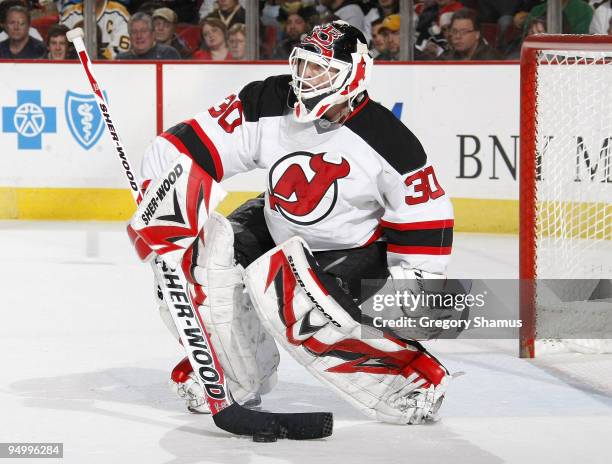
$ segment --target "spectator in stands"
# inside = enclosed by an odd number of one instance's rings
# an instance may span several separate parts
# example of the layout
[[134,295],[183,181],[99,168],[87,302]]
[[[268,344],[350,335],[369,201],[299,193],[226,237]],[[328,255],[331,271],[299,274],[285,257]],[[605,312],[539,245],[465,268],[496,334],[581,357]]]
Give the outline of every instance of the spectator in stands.
[[[142,1],[130,1],[130,11],[144,12],[152,16],[155,10],[162,8],[168,8],[172,10],[177,14],[177,23],[190,23],[197,24],[199,18],[198,13],[198,0],[147,0],[140,2]],[[116,0],[124,3],[125,3],[125,0]]]
[[[83,3],[83,0],[53,0],[56,9],[60,16],[64,13],[65,9],[72,6],[76,4]],[[121,1],[121,3],[125,6],[127,6],[125,2]]]
[[[289,15],[295,13],[302,8],[302,0],[264,0],[264,5],[260,15],[260,56],[265,59],[272,59],[280,42],[285,39],[284,34],[284,23]],[[318,13],[316,9],[310,8],[315,16],[314,23],[309,21],[309,17],[304,19],[311,24],[318,24]],[[303,0],[306,2],[312,0]]]
[[416,29],[417,35],[416,43],[421,44],[429,40],[432,36],[431,28],[437,23],[439,7],[436,0],[426,0],[423,2],[415,5],[415,12],[417,15]]
[[334,19],[339,19],[345,21],[363,31],[365,30],[365,16],[359,0],[319,0],[321,4],[327,7],[330,11]]
[[[102,33],[101,41],[98,45],[102,50],[102,57],[109,59],[114,59],[117,54],[123,52],[127,52],[130,48],[130,43],[128,25],[130,19],[130,15],[124,5],[116,1],[110,0],[96,0],[96,17],[97,24]],[[60,23],[65,25],[70,29],[76,27],[76,24],[83,21],[83,2],[76,4],[72,4],[65,6],[60,18]]]
[[129,9],[130,13],[133,14],[137,12],[143,12],[151,16],[154,11],[165,6],[162,0],[145,0],[143,1],[139,1],[135,3],[132,3]]
[[230,60],[231,56],[228,48],[226,39],[227,29],[225,25],[220,19],[210,16],[201,21],[201,30],[202,40],[200,49],[195,51],[192,56],[193,59],[219,61]]
[[441,57],[446,60],[459,60],[463,61],[472,60],[497,60],[502,58],[498,51],[487,44],[481,34],[481,28],[476,12],[471,9],[465,8],[455,12],[451,19],[449,34],[451,49]]
[[[24,0],[0,0],[0,42],[7,40],[8,36],[5,30],[6,14],[9,8],[13,6],[21,6],[25,7],[29,10],[27,2]],[[34,38],[43,42],[43,38],[36,28],[35,29],[31,24],[29,30],[29,35]]]
[[513,19],[514,27],[524,32],[525,28],[525,22],[528,16],[530,11],[536,6],[540,5],[546,0],[520,0],[520,4],[515,14]]
[[30,22],[31,20],[29,11],[24,6],[12,6],[7,11],[6,15],[5,26],[8,38],[0,43],[0,59],[37,59],[42,58],[46,51],[45,45],[39,40],[35,39],[29,35]]
[[[98,59],[109,59],[105,55],[106,50],[105,45],[102,40],[102,31],[98,23],[96,27],[96,31],[97,55]],[[82,20],[75,24],[74,28],[80,28],[84,29],[84,24],[83,20]],[[129,41],[129,36],[128,39]]]
[[[281,22],[283,22],[289,14],[295,13],[304,8],[306,22],[309,24],[310,28],[323,23],[321,15],[330,15],[329,11],[323,6],[319,5],[315,7],[315,3],[319,0],[261,0],[264,5],[260,15],[260,23],[265,31],[264,34],[269,34],[270,29],[275,29],[279,35],[278,39],[281,40],[281,36],[283,28]],[[268,55],[270,58],[277,43],[272,44],[272,50]],[[327,17],[328,21],[332,16]]]
[[169,8],[163,7],[154,11],[152,16],[154,29],[155,39],[157,43],[173,47],[178,51],[181,58],[185,59],[190,57],[192,52],[180,38],[176,35],[177,16],[175,12]]
[[609,22],[608,35],[612,35],[612,17],[611,17]]
[[[433,22],[427,34],[419,35],[415,44],[415,60],[420,60],[429,61],[442,59],[442,55],[450,50],[450,40],[449,33],[452,16],[449,12],[438,17],[436,12],[436,18]],[[430,30],[433,35],[430,35]]]
[[276,0],[262,0],[263,6],[260,13],[261,26],[279,29],[278,18],[280,11],[281,7],[280,3]]
[[46,43],[48,51],[45,57],[51,60],[64,60],[77,58],[75,53],[71,43],[67,39],[66,34],[69,30],[65,25],[55,24],[48,29]]
[[400,43],[400,14],[394,14],[384,18],[380,27],[380,31],[384,38],[385,42],[385,51],[378,56],[376,60],[387,61],[399,61]]
[[589,28],[589,33],[594,34],[609,34],[608,30],[609,30],[610,21],[612,20],[612,0],[608,0],[608,1],[599,5],[595,10]]
[[[529,21],[526,22],[526,32],[525,36],[536,34],[541,34],[547,32],[547,18],[545,14],[538,18],[529,18]],[[565,12],[562,15],[562,34],[569,34],[570,29],[569,20]]]
[[[538,18],[531,18],[524,23],[525,31],[523,35],[512,42],[506,55],[506,59],[512,60],[516,60],[520,59],[522,43],[528,35],[547,33],[547,22],[546,13],[544,15]],[[567,16],[564,12],[562,15],[562,33],[565,34],[569,33],[569,24]]]
[[450,24],[453,14],[457,11],[464,8],[464,5],[460,2],[456,0],[435,0],[438,5],[438,13],[435,25],[435,29],[433,35],[437,35],[441,34],[442,24]]
[[416,10],[419,13],[416,27],[417,33],[415,58],[421,60],[429,60],[436,59],[441,55],[448,50],[447,29],[449,28],[451,19],[454,12],[463,8],[462,4],[455,0],[427,0],[423,5]]
[[372,23],[377,20],[381,21],[376,24],[380,24],[384,18],[392,14],[399,14],[399,0],[378,0],[378,2],[372,2],[372,6],[365,16],[364,21],[365,23],[363,32],[367,40],[369,41],[373,39]]
[[547,28],[546,27],[546,17],[542,18],[533,18],[533,19],[528,26],[527,32],[526,36],[538,34],[546,33]]
[[370,42],[370,53],[373,58],[376,59],[386,50],[385,41],[384,37],[381,31],[383,20],[382,18],[378,18],[371,23],[370,27],[372,38]]
[[131,18],[129,24],[130,50],[117,55],[116,59],[123,60],[162,60],[181,59],[178,51],[172,47],[165,45],[156,43],[152,18],[148,14],[141,12],[137,12]]
[[[203,0],[201,3],[198,14],[200,19],[201,20],[207,17],[217,9],[217,0]],[[246,5],[246,0],[239,0],[239,4],[244,8]],[[270,1],[276,2],[276,0],[272,0]]]
[[[561,0],[564,14],[566,15],[569,27],[569,33],[574,34],[588,34],[593,15],[593,8],[583,0]],[[534,18],[538,18],[546,15],[547,7],[547,1],[541,4],[536,6],[530,11],[525,24],[525,28],[528,28]]]
[[197,24],[199,20],[198,9],[198,0],[163,0],[163,6],[167,8],[172,9],[177,15],[177,22],[182,23],[186,23]]
[[309,32],[314,26],[322,24],[322,20],[319,12],[315,6],[313,0],[281,0],[281,10],[279,13],[279,18],[283,20],[291,13],[299,13],[305,20],[309,27],[306,32]]
[[308,13],[304,7],[296,12],[289,14],[283,19],[282,9],[279,20],[283,25],[283,39],[276,47],[272,55],[272,59],[283,60],[288,59],[289,56],[295,45],[299,44],[302,35],[310,29],[310,26],[307,21]]
[[512,25],[514,15],[518,10],[521,0],[478,0],[479,19],[483,22],[496,22],[498,26],[498,40],[496,45],[499,51],[506,47],[505,39],[508,28]]
[[233,60],[246,60],[246,26],[243,24],[235,24],[228,30],[228,46],[232,61]]
[[220,20],[224,25],[227,30],[236,23],[240,23],[244,24],[246,21],[246,13],[244,9],[237,0],[217,0],[218,8],[205,18],[214,18]]

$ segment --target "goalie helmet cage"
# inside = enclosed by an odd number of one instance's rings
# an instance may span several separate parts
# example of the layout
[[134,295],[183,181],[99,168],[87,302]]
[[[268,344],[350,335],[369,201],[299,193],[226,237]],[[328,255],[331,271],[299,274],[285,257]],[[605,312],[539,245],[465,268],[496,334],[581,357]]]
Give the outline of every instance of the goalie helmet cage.
[[[591,324],[594,331],[603,323],[601,317],[612,318],[609,313],[597,317],[597,309],[581,314],[597,279],[612,279],[612,36],[560,35],[544,35],[529,36],[523,44],[521,55],[520,142],[520,227],[519,234],[520,316],[523,323],[520,332],[520,356],[532,358],[536,355],[536,339],[560,339],[567,335],[567,326]],[[554,320],[564,319],[564,329],[547,326],[546,310],[556,313]],[[552,292],[539,279],[593,279],[557,281]]]

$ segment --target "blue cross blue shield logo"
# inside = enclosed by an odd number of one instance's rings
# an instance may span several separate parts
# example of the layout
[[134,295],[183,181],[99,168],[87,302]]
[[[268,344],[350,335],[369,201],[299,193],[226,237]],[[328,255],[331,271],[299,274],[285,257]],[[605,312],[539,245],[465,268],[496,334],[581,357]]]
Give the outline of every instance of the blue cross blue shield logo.
[[17,90],[17,105],[13,107],[2,107],[2,131],[6,133],[17,133],[18,145],[18,150],[27,149],[41,149],[42,145],[42,135],[45,133],[56,133],[56,107],[43,107],[41,103],[41,91],[37,90]]
[[81,94],[71,91],[67,91],[65,99],[65,114],[69,129],[74,138],[86,151],[95,145],[101,136],[104,128],[102,116],[97,103],[93,94]]

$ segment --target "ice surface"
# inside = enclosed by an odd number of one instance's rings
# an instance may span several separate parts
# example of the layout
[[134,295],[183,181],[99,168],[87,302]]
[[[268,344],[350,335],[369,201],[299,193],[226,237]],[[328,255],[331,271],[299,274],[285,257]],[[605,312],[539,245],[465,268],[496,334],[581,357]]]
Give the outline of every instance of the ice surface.
[[[608,358],[571,355],[532,362],[516,358],[517,341],[439,341],[428,344],[453,372],[466,372],[452,383],[439,423],[425,426],[395,426],[368,421],[323,386],[286,355],[282,357],[277,388],[264,399],[264,408],[276,411],[332,410],[336,415],[335,433],[330,439],[308,442],[253,443],[250,439],[233,437],[215,427],[209,416],[189,415],[167,387],[168,372],[183,355],[159,319],[154,303],[150,269],[137,261],[121,224],[99,224],[0,222],[2,266],[0,270],[0,442],[64,441],[64,463],[222,463],[229,464],[324,463],[473,463],[610,463],[608,440],[612,429],[612,369]],[[451,276],[515,278],[517,271],[517,237],[456,234]],[[599,384],[584,380],[595,370],[608,375],[598,375]]]

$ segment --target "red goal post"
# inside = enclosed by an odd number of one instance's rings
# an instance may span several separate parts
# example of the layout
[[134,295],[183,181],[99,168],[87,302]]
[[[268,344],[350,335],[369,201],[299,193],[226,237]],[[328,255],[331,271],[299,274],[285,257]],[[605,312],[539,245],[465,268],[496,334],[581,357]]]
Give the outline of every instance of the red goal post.
[[[557,165],[562,164],[561,155],[548,153],[546,145],[542,148],[542,137],[548,137],[544,132],[538,140],[538,130],[544,131],[540,118],[555,118],[555,110],[544,115],[542,108],[544,95],[549,91],[549,87],[556,87],[550,92],[557,92],[556,99],[561,102],[557,116],[559,120],[567,118],[566,127],[558,125],[557,133],[571,132],[578,122],[573,123],[568,119],[574,111],[567,101],[575,98],[563,84],[562,80],[575,74],[569,71],[570,66],[587,66],[591,64],[605,66],[604,79],[608,74],[612,61],[612,36],[590,35],[554,35],[543,34],[527,37],[522,46],[520,76],[520,167],[519,200],[520,204],[519,257],[519,275],[521,280],[520,314],[523,324],[520,333],[520,357],[535,357],[535,344],[537,328],[537,298],[536,278],[542,278],[542,263],[538,261],[544,259],[537,254],[546,253],[546,246],[539,243],[543,233],[557,238],[555,242],[587,242],[589,233],[596,237],[610,240],[610,224],[603,223],[603,230],[589,231],[587,221],[578,238],[566,236],[570,233],[566,230],[545,231],[553,219],[541,217],[553,203],[565,203],[564,208],[571,202],[574,208],[578,200],[569,196],[564,198],[565,191],[575,188],[565,180],[560,181],[556,191],[560,192],[560,199],[556,201],[546,197],[538,198],[544,176],[549,184],[553,182],[550,168],[542,176],[542,151],[547,158],[558,156]],[[610,220],[610,207],[608,194],[604,192],[603,211],[597,211],[598,216],[603,214]],[[558,74],[559,86],[548,84],[540,80],[540,74],[551,76]],[[556,253],[554,247],[547,252],[550,260],[558,259],[561,266],[566,258],[562,252]],[[603,83],[603,97],[612,99],[612,80]],[[574,143],[573,159],[567,159],[567,163],[574,163],[573,168],[578,169],[579,160]],[[579,79],[575,84],[579,88],[590,84]],[[576,259],[589,259],[576,251]],[[559,139],[561,134],[556,133],[547,140]],[[612,113],[600,115],[612,121]],[[590,115],[584,117],[598,118],[598,114]],[[567,275],[561,277],[571,279],[575,275]],[[587,76],[580,70],[576,75]],[[596,100],[597,90],[593,90],[594,96]],[[554,262],[545,264],[554,267]],[[612,183],[606,187],[612,190]],[[572,234],[577,226],[573,224]],[[591,197],[598,192],[590,192]],[[590,276],[580,276],[586,280]]]

